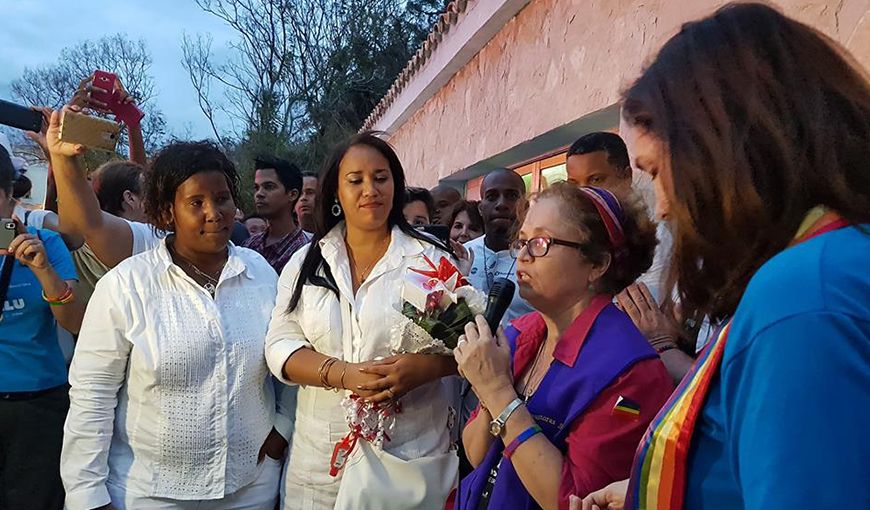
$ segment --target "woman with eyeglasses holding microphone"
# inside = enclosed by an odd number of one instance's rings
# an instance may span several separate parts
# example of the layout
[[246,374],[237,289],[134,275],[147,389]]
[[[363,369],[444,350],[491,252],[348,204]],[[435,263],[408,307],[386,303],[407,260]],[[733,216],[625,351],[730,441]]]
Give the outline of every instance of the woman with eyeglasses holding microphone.
[[461,374],[470,382],[481,403],[463,433],[464,447],[475,470],[461,482],[456,507],[463,509],[494,508],[531,509],[567,508],[569,494],[585,494],[629,474],[634,451],[645,429],[674,388],[663,364],[627,315],[612,305],[613,296],[631,283],[651,265],[656,231],[643,211],[602,189],[559,183],[534,196],[524,214],[517,240],[510,247],[517,260],[517,279],[521,294],[537,311],[517,319],[503,332],[494,335],[481,317],[467,327],[454,352]]

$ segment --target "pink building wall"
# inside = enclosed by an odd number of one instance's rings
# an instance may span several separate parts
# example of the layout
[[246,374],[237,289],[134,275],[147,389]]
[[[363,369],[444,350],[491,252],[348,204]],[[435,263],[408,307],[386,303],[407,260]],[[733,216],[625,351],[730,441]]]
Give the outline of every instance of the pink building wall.
[[[432,187],[439,180],[473,164],[616,102],[621,88],[640,72],[642,66],[683,23],[706,15],[727,2],[710,0],[533,0],[406,122],[396,130],[390,140],[398,150],[412,185]],[[820,29],[847,48],[865,68],[870,68],[870,0],[780,0],[773,2],[787,14]]]

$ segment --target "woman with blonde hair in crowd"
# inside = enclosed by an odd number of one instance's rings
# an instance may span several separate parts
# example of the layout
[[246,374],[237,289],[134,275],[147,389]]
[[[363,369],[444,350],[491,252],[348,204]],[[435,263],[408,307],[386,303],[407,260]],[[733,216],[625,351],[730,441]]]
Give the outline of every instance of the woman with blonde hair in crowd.
[[613,297],[650,267],[656,242],[654,226],[640,207],[621,201],[604,189],[558,183],[534,196],[510,250],[517,260],[516,273],[521,295],[537,312],[515,319],[505,333],[493,334],[482,318],[469,325],[454,352],[461,372],[481,402],[462,434],[468,460],[477,468],[461,482],[457,507],[462,510],[482,508],[551,509],[567,507],[569,494],[586,493],[628,474],[637,442],[673,387],[663,363],[627,315],[612,305]]

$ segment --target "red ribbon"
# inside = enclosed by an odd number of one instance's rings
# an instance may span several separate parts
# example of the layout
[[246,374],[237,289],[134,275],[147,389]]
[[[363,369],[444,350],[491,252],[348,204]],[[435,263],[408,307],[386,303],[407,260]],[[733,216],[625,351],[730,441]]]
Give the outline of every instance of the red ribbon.
[[[445,257],[442,256],[437,267],[427,256],[423,255],[424,259],[432,270],[424,270],[411,268],[412,271],[440,282],[445,283],[455,275],[458,275],[456,288],[468,285],[468,281],[463,277],[458,268]],[[430,290],[435,285],[433,284],[427,288]],[[450,289],[451,291],[456,289]]]
[[[363,434],[362,429],[359,425],[354,425],[345,437],[335,445],[330,462],[330,476],[336,477],[342,470],[360,438],[369,442],[374,441],[375,436]],[[383,410],[387,415],[401,413],[401,406],[399,402],[394,402],[383,407],[377,403],[373,403],[370,411],[379,412]],[[364,408],[361,407],[356,410],[358,416],[362,414]],[[351,395],[351,399],[356,400],[362,399],[357,395]],[[384,431],[384,437],[386,441],[390,441],[389,435]]]

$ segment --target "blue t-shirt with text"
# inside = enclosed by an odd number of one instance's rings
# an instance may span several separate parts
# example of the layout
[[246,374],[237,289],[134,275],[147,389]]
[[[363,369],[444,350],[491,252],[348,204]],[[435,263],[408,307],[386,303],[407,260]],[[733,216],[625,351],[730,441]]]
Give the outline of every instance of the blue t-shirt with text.
[[[0,323],[0,392],[33,392],[55,387],[67,383],[67,371],[65,361],[58,342],[57,325],[49,305],[42,297],[42,288],[34,273],[20,262],[15,261]],[[76,280],[77,277],[71,256],[61,237],[54,232],[27,227],[27,231],[38,236],[44,244],[47,257],[62,280]],[[7,257],[1,256],[0,263]]]

